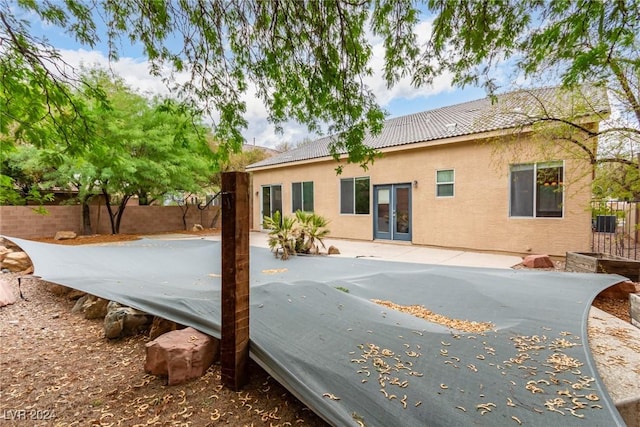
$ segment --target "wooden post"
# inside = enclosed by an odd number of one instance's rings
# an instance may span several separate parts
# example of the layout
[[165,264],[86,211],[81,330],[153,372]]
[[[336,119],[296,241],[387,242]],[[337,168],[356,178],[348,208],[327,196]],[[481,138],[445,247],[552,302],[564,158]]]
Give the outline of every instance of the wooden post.
[[222,174],[222,193],[221,206],[222,214],[221,251],[222,257],[221,306],[221,345],[220,350],[222,384],[238,392],[248,381],[249,343],[249,203],[248,173],[243,172],[228,172]]

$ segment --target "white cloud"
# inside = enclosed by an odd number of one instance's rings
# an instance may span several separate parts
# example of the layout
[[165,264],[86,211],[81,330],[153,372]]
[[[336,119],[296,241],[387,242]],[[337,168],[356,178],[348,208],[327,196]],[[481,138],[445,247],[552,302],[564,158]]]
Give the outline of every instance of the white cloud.
[[[373,50],[372,54],[371,67],[373,71],[373,75],[366,78],[365,82],[371,89],[376,96],[378,103],[383,107],[388,106],[391,101],[398,99],[413,99],[423,97],[427,97],[445,92],[450,92],[454,90],[451,84],[451,76],[448,74],[444,74],[434,79],[433,85],[418,87],[412,86],[412,77],[408,76],[402,77],[393,87],[388,88],[383,74],[385,53],[382,38],[370,35]],[[432,24],[430,20],[425,20],[416,25],[415,32],[418,45],[423,46],[428,40],[432,30]]]

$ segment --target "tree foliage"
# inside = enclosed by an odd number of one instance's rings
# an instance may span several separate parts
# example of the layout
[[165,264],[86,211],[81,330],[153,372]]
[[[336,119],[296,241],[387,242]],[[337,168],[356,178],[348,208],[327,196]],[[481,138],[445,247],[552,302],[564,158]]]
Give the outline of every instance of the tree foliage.
[[50,190],[45,186],[41,186],[47,174],[52,172],[55,168],[43,165],[43,157],[47,154],[30,145],[21,145],[16,146],[13,150],[6,152],[0,159],[0,205],[10,205],[43,204],[53,200],[53,193],[41,190]]
[[[211,179],[211,185],[219,189],[222,187],[222,178],[221,173],[225,172],[236,171],[244,172],[247,166],[265,159],[271,155],[269,153],[261,148],[248,145],[244,145],[242,150],[237,153],[231,153],[225,158],[219,158],[219,172]],[[212,148],[216,153],[218,150],[218,143],[211,143]]]
[[[188,110],[168,99],[147,99],[125,86],[121,79],[111,79],[105,72],[93,70],[87,77],[93,83],[104,88],[111,107],[106,110],[97,104],[91,112],[92,121],[96,127],[92,148],[73,163],[86,162],[84,182],[88,185],[96,187],[104,197],[112,220],[112,232],[118,234],[123,213],[130,198],[137,196],[142,204],[148,204],[171,191],[196,192],[207,186],[216,170],[215,158],[206,141],[206,129],[192,126],[197,118]],[[112,210],[112,205],[117,206],[117,210]]]
[[[30,36],[28,23],[18,19],[29,12],[53,27],[62,28],[90,48],[100,41],[108,43],[110,58],[118,58],[120,42],[141,44],[150,62],[152,73],[162,76],[182,99],[215,114],[215,136],[223,153],[241,149],[246,107],[244,95],[253,90],[266,106],[270,120],[278,126],[292,118],[313,130],[324,129],[337,136],[331,148],[334,155],[348,151],[350,161],[366,164],[374,159],[375,151],[361,144],[367,132],[379,132],[384,116],[365,80],[371,73],[372,39],[382,39],[384,47],[384,76],[389,87],[406,75],[417,85],[431,84],[437,76],[450,75],[454,86],[480,85],[492,95],[502,84],[499,77],[507,66],[514,81],[559,83],[569,88],[584,84],[606,87],[617,109],[623,113],[607,141],[632,140],[632,148],[615,149],[606,156],[635,162],[640,124],[639,58],[640,8],[639,0],[514,0],[492,1],[420,0],[234,1],[224,0],[159,2],[148,0],[68,0],[64,2],[0,0],[1,90],[5,107],[0,130],[14,129],[7,121],[35,130],[39,119],[55,112],[61,133],[68,130],[60,124],[84,115],[82,104],[75,104],[59,81],[67,72],[59,68],[58,53],[44,42]],[[423,19],[431,20],[431,32],[427,44],[417,44],[416,25]],[[41,97],[49,107],[20,110]],[[186,82],[179,83],[173,78],[177,71],[190,75]],[[97,100],[101,92],[94,91]]]
[[[372,51],[365,32],[371,13],[367,4],[348,1],[319,2],[267,1],[230,2],[226,0],[157,2],[153,1],[98,1],[96,11],[91,3],[80,0],[69,0],[63,3],[43,2],[21,2],[17,4],[3,0],[0,15],[0,36],[17,58],[37,58],[27,68],[29,73],[53,74],[41,59],[56,56],[55,51],[41,41],[28,37],[29,27],[17,19],[15,9],[35,14],[48,24],[64,28],[80,42],[92,48],[99,39],[108,42],[110,58],[118,58],[119,39],[141,44],[151,64],[151,72],[164,77],[186,100],[215,114],[218,119],[215,128],[215,138],[238,151],[242,143],[241,131],[247,124],[242,114],[247,110],[243,96],[250,87],[266,105],[272,122],[278,125],[289,119],[294,119],[316,131],[325,126],[330,134],[340,134],[333,147],[336,154],[341,150],[349,152],[352,161],[365,162],[372,154],[372,150],[360,144],[367,130],[380,130],[383,114],[370,90],[362,80],[372,73],[369,63]],[[417,12],[407,2],[381,1],[377,19],[381,22],[391,14],[410,25],[416,21]],[[399,28],[380,24],[376,31],[383,34],[397,54],[392,57],[395,62],[404,52],[405,38],[395,36]],[[188,81],[178,86],[171,73],[184,71],[190,74]],[[23,65],[7,63],[7,68],[24,69]]]
[[217,169],[216,159],[206,140],[207,130],[198,124],[199,118],[188,109],[169,99],[148,99],[134,92],[119,78],[115,78],[103,70],[86,70],[82,77],[86,87],[102,87],[105,103],[96,101],[84,93],[73,92],[73,96],[85,104],[85,120],[90,123],[91,131],[82,137],[91,148],[77,152],[65,150],[65,142],[53,140],[44,148],[25,143],[17,144],[13,153],[8,156],[3,173],[13,179],[14,185],[21,185],[23,194],[32,188],[56,186],[76,190],[78,200],[88,212],[88,203],[95,195],[104,197],[111,221],[112,234],[118,233],[127,202],[134,196],[139,198],[141,204],[148,204],[171,191],[199,192],[208,186]]

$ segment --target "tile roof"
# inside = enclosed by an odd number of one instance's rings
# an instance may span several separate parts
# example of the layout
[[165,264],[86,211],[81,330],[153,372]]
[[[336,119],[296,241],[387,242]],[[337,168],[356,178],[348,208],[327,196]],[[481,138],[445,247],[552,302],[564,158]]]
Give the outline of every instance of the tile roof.
[[[449,138],[517,127],[533,123],[542,116],[549,115],[556,117],[575,117],[610,113],[605,91],[594,87],[584,87],[579,91],[570,92],[556,87],[517,91],[498,95],[493,102],[489,97],[454,105],[416,113],[386,120],[382,131],[377,135],[368,134],[364,140],[364,144],[370,147],[379,149]],[[330,145],[335,136],[327,136],[305,144],[297,148],[266,159],[248,166],[247,169],[251,169],[331,156]]]

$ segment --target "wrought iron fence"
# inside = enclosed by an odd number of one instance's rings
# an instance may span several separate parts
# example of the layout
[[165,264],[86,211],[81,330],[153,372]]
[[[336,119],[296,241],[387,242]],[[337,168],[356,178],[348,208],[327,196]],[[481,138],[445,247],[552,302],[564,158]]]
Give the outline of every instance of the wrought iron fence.
[[602,201],[592,201],[591,207],[592,215],[592,237],[591,250],[595,252],[637,260],[640,258],[640,230],[640,201]]

